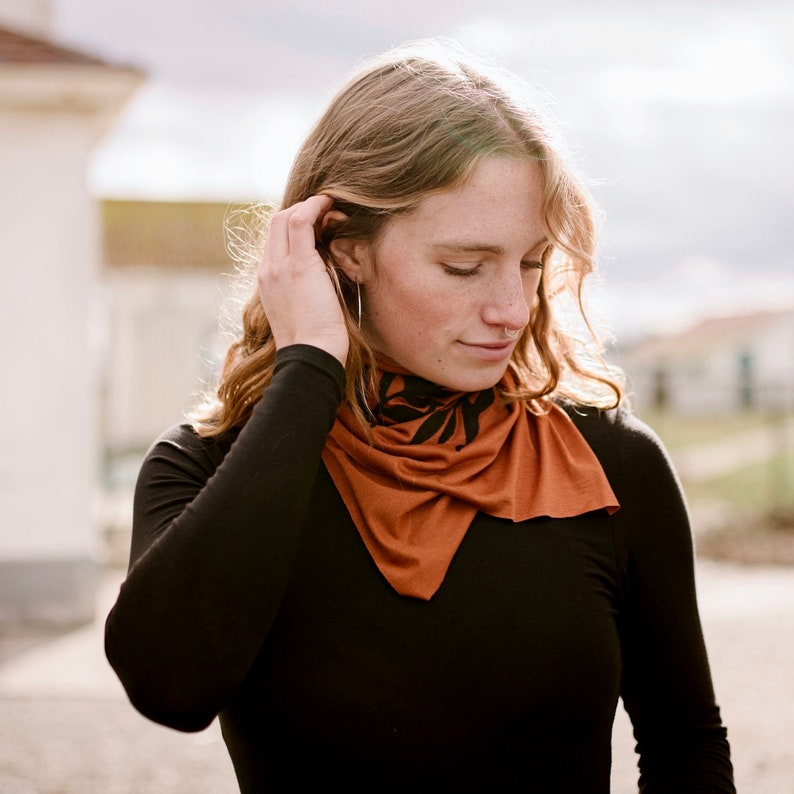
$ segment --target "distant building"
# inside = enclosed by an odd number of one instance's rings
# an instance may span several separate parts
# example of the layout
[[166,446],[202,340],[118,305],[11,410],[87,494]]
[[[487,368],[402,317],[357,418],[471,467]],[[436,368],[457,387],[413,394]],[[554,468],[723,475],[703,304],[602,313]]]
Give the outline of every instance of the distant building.
[[100,229],[98,207],[86,188],[86,173],[91,153],[142,79],[141,73],[54,44],[47,35],[49,3],[1,0],[0,11],[0,53],[0,270],[3,287],[0,315],[0,371],[2,375],[0,445],[0,620],[82,621],[93,617],[96,574],[96,505],[100,465],[99,414],[99,324]]
[[144,452],[164,429],[181,421],[215,382],[229,340],[223,337],[221,312],[228,309],[234,322],[239,314],[227,301],[231,292],[245,300],[251,293],[236,279],[234,258],[227,252],[227,222],[232,224],[236,208],[220,202],[107,200],[101,202],[103,257],[104,350],[101,383],[101,432],[104,461],[101,509],[101,538],[109,564],[126,567],[129,552],[133,487]]
[[689,329],[676,334],[648,339],[623,352],[621,363],[628,373],[637,408],[641,410],[652,408],[691,413],[733,412],[757,409],[788,409],[794,407],[794,308],[706,318]]
[[219,310],[227,295],[234,265],[226,249],[225,222],[230,207],[221,202],[102,201],[103,274],[107,331],[102,382],[103,394],[102,435],[106,453],[110,458],[143,452],[165,428],[182,420],[217,373],[226,344],[219,331]]

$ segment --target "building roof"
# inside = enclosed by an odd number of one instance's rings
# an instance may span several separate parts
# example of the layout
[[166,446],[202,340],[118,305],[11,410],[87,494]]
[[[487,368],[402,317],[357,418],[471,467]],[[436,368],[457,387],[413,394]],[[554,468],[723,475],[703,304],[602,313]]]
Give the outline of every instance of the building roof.
[[625,352],[625,357],[633,362],[687,359],[744,344],[748,341],[785,318],[794,319],[794,307],[774,310],[762,310],[741,314],[719,315],[705,318],[689,328],[674,334],[651,338],[639,343]]
[[145,75],[140,69],[107,61],[4,26],[0,26],[0,112],[55,111],[101,113],[107,121],[113,117],[139,86]]
[[102,207],[103,259],[105,268],[114,269],[142,266],[157,267],[166,270],[198,269],[228,272],[235,266],[226,249],[225,221],[230,209],[230,204],[214,202],[175,202],[124,200],[103,200]]
[[88,66],[111,67],[115,65],[79,51],[60,46],[46,40],[33,37],[5,27],[0,27],[0,65],[55,65],[70,64]]

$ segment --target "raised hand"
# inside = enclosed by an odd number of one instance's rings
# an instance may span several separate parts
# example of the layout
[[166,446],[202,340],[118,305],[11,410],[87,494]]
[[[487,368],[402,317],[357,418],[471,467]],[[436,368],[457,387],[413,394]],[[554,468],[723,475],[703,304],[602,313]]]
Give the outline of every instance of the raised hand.
[[298,343],[314,345],[333,355],[344,364],[349,346],[349,339],[338,297],[325,265],[316,248],[316,234],[324,216],[332,207],[332,198],[317,194],[276,214],[271,221],[263,256],[258,269],[258,286],[261,303],[268,318],[277,349]]

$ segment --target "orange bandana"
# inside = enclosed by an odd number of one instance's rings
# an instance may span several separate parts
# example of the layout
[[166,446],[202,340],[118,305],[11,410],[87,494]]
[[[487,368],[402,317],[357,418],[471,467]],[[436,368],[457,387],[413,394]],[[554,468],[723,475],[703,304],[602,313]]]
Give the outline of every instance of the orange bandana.
[[373,407],[372,445],[348,407],[342,406],[323,450],[323,460],[373,560],[393,588],[401,594],[429,600],[442,583],[451,562],[477,511],[516,522],[540,516],[569,517],[604,508],[613,513],[620,507],[597,458],[565,412],[554,404],[548,414],[534,415],[521,400],[504,405],[499,393],[515,389],[515,377],[509,370],[497,387],[474,393],[454,392],[403,371],[381,373],[379,392]]

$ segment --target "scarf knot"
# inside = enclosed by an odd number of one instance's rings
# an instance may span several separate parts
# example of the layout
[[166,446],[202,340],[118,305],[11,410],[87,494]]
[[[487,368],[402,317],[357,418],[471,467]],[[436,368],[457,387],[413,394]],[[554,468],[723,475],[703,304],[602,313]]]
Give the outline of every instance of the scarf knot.
[[446,444],[452,440],[457,440],[453,447],[458,451],[475,440],[479,432],[481,414],[494,404],[498,396],[496,387],[473,393],[457,392],[439,386],[417,376],[383,372],[379,382],[377,403],[370,410],[373,426],[388,427],[411,422],[411,436],[407,443],[414,445],[434,441],[439,444]]

